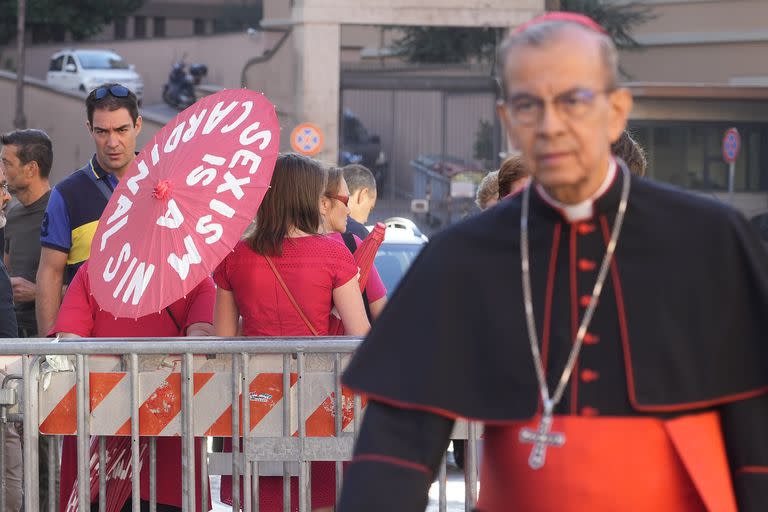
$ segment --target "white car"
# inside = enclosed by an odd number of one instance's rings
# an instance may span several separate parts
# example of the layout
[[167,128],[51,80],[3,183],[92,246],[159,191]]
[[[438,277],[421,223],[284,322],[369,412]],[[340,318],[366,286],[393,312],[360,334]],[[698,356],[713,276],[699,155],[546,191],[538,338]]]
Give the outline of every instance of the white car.
[[[386,288],[388,297],[390,297],[416,257],[426,243],[428,239],[411,220],[399,217],[393,217],[383,221],[387,227],[384,240],[375,257],[375,265]],[[367,226],[370,231],[374,226]]]
[[57,52],[52,56],[46,78],[48,83],[57,87],[70,90],[77,90],[87,93],[105,83],[115,82],[123,85],[136,94],[138,101],[142,101],[144,86],[143,79],[135,70],[133,65],[129,65],[121,56],[111,50],[91,49],[68,49]]

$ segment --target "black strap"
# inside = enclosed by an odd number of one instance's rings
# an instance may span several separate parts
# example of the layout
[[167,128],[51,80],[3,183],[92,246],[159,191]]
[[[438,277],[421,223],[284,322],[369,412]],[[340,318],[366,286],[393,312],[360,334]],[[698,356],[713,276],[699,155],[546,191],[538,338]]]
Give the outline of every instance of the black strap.
[[[357,248],[357,244],[353,233],[349,232],[346,232],[341,235],[344,242],[347,247],[353,255]],[[372,322],[372,317],[368,297],[365,289],[363,289],[362,294],[366,314],[370,322]]]
[[170,308],[170,306],[169,306],[165,308],[165,310],[176,327],[180,335],[184,335],[185,334],[181,332],[181,326],[178,321],[177,321]]
[[[104,197],[109,201],[113,193],[114,189],[109,180],[108,175],[105,175],[101,177],[95,177],[94,182],[97,187]],[[95,155],[86,167],[86,168],[90,167],[89,171],[93,174],[96,174],[94,166]]]

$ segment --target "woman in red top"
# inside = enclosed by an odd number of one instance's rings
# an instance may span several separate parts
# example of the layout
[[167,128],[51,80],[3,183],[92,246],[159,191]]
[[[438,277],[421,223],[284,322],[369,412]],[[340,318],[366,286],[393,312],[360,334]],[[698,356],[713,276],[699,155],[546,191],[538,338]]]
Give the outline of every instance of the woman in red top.
[[[351,233],[346,234],[347,228],[347,221],[350,211],[348,204],[350,194],[349,189],[341,169],[332,167],[328,172],[328,178],[325,191],[320,203],[320,209],[322,221],[321,230],[331,238],[348,247],[350,251],[354,250],[346,242],[342,234],[354,238],[354,248],[358,247],[362,242],[357,236]],[[383,310],[387,300],[387,291],[374,264],[372,264],[365,289],[371,320],[375,320]]]
[[[294,154],[278,156],[270,187],[259,210],[253,234],[241,241],[215,271],[214,280],[218,286],[214,324],[217,336],[236,336],[241,315],[243,336],[297,336],[328,335],[330,310],[335,306],[341,317],[348,335],[363,336],[369,328],[358,283],[358,269],[349,250],[338,242],[318,234],[321,222],[320,203],[327,179],[327,172],[317,161]],[[333,463],[312,463],[312,510],[331,510],[335,502],[335,483]],[[265,512],[279,512],[283,510],[282,477],[260,477],[260,511]],[[222,477],[221,501],[231,504],[231,478]],[[266,259],[271,259],[277,272],[306,318],[306,322],[292,303]],[[296,478],[291,478],[291,510],[298,510]]]

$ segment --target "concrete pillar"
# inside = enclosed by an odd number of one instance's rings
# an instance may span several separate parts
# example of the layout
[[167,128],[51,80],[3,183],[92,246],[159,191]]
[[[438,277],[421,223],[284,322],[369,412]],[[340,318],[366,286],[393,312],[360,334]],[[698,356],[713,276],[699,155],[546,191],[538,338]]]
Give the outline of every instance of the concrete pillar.
[[[329,162],[336,163],[338,159],[340,63],[340,25],[336,23],[304,23],[293,26],[293,40],[296,53],[295,96],[295,119],[297,123],[308,122],[316,124],[321,130],[325,139],[323,151],[316,157]],[[285,137],[290,136],[290,131],[286,129]]]

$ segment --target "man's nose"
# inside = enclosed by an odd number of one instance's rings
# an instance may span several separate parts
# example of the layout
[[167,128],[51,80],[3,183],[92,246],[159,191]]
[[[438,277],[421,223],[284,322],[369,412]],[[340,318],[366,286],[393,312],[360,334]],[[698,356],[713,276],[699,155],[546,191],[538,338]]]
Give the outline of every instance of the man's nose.
[[110,132],[107,136],[107,146],[112,147],[117,146],[119,143],[119,137],[115,134]]
[[552,103],[545,103],[542,109],[541,116],[538,125],[538,130],[541,135],[551,135],[559,133],[563,131],[565,127],[564,119],[562,115]]

